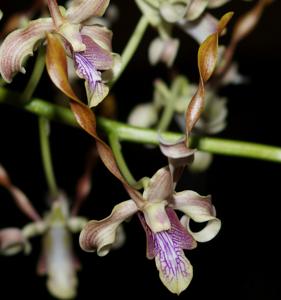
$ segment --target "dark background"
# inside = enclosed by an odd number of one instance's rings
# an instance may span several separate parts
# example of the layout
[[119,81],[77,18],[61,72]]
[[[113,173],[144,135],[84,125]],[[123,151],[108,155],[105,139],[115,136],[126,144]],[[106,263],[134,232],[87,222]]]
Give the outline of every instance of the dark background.
[[[179,189],[193,189],[203,194],[212,194],[213,201],[223,225],[220,234],[209,243],[201,244],[194,250],[186,253],[194,268],[194,277],[190,286],[179,298],[200,299],[204,297],[211,299],[281,299],[280,264],[280,223],[281,219],[280,192],[280,165],[268,162],[239,158],[216,156],[211,167],[206,173],[198,175],[187,173],[180,183]],[[276,0],[265,12],[254,32],[241,42],[235,55],[241,72],[251,80],[247,85],[228,87],[221,92],[229,98],[228,127],[219,137],[263,143],[281,146],[280,133],[280,103],[281,2]],[[127,241],[124,247],[103,258],[82,252],[77,244],[78,235],[74,236],[75,248],[84,268],[79,274],[79,299],[140,298],[177,299],[160,282],[154,262],[145,258],[145,235],[136,217],[126,225]],[[42,215],[46,207],[46,186],[40,158],[36,116],[2,105],[0,111],[1,144],[0,151],[0,161],[8,171],[14,183],[24,191]],[[113,91],[118,101],[119,119],[125,121],[128,113],[138,102],[150,101],[152,93],[152,81],[158,77],[170,78],[165,67],[160,65],[151,70],[146,60],[148,42],[157,34],[150,29],[141,46]],[[74,195],[76,181],[83,171],[85,155],[93,141],[82,131],[53,123],[51,138],[55,170],[58,183],[68,194],[70,198]],[[42,299],[52,299],[45,290],[45,279],[35,275],[36,264],[40,253],[40,239],[34,239],[32,256],[0,257],[1,299],[12,299],[18,297]],[[113,205],[128,198],[120,183],[109,174],[100,162],[93,174],[93,187],[89,198],[81,210],[81,214],[91,218],[102,218],[108,215]],[[126,145],[124,152],[130,166],[137,178],[145,175],[150,176],[166,162],[157,149],[148,149],[140,145]],[[114,26],[113,48],[115,52],[121,52],[139,17],[139,13],[132,1],[116,1],[124,13]],[[174,33],[182,38],[182,47],[175,63],[176,69],[197,81],[196,58],[197,44],[177,31]],[[15,226],[22,227],[28,220],[15,207],[7,192],[1,188],[0,228]],[[214,13],[218,16],[229,10],[235,10],[234,20],[253,5],[242,1],[232,1]],[[51,92],[49,79],[44,76],[35,94],[46,99]],[[1,9],[9,14],[17,10],[24,2],[1,0]],[[18,75],[10,88],[21,91],[29,76]]]

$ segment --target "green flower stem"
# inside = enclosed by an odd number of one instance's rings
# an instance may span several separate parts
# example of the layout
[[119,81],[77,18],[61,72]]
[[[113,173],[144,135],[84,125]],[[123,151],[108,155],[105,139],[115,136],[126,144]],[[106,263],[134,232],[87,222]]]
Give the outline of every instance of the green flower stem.
[[31,98],[41,78],[42,74],[44,70],[45,64],[45,49],[42,47],[40,47],[38,51],[37,57],[35,63],[33,70],[27,85],[25,89],[22,94],[22,97],[23,101],[29,101]]
[[148,26],[149,22],[145,16],[142,16],[139,21],[131,37],[121,55],[121,66],[110,85],[111,85],[111,88],[119,78],[127,66],[132,57],[137,49]]
[[123,156],[120,142],[116,133],[110,133],[108,136],[110,145],[112,149],[114,155],[119,168],[122,174],[129,184],[132,186],[136,185],[136,181],[131,173]]
[[175,100],[168,89],[167,88],[162,82],[159,82],[156,86],[156,87],[165,100],[166,101],[165,106],[163,111],[159,122],[157,128],[159,132],[162,132],[167,130],[172,120],[174,112],[174,108]]
[[[191,145],[199,150],[221,155],[234,156],[257,159],[281,163],[281,147],[276,147],[248,142],[206,137],[198,137],[191,139]],[[61,107],[40,99],[32,99],[28,104],[23,104],[18,101],[20,97],[18,93],[12,92],[2,87],[0,90],[0,103],[9,104],[13,105],[30,112],[48,119],[61,122],[67,125],[78,127],[78,125],[71,111],[67,108]],[[106,132],[107,134],[114,133],[118,136],[119,141],[126,141],[136,143],[158,145],[158,132],[155,130],[132,127],[126,124],[104,118],[97,118],[99,128]],[[168,140],[176,140],[182,137],[183,134],[171,132],[163,132],[161,135]]]
[[51,196],[55,196],[54,197],[58,195],[58,190],[54,174],[52,163],[50,148],[49,139],[49,120],[44,117],[40,116],[38,122],[39,120],[39,131],[40,141],[41,151],[43,166],[47,183],[48,185]]

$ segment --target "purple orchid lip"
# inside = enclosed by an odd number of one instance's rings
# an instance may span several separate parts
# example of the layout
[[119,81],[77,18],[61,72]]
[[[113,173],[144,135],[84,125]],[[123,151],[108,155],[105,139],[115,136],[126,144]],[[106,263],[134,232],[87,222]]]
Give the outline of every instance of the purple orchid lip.
[[188,286],[192,278],[192,266],[185,256],[183,249],[192,249],[196,247],[196,242],[186,229],[180,223],[176,214],[172,208],[167,208],[166,211],[171,223],[171,229],[169,230],[153,233],[145,222],[145,219],[141,213],[138,213],[139,218],[146,233],[147,241],[147,258],[151,259],[155,258],[156,266],[159,271],[160,278],[166,287],[172,292],[178,294]]
[[77,52],[73,54],[73,55],[76,67],[78,74],[88,82],[90,89],[94,90],[96,87],[97,82],[101,82],[101,72],[97,71],[97,70],[91,61],[80,52]]

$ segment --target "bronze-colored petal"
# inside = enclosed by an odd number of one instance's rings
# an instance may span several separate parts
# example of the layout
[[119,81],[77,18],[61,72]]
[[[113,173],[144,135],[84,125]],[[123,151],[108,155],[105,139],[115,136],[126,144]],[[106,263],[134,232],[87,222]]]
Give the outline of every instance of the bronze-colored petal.
[[4,80],[8,82],[11,82],[14,75],[19,72],[25,73],[25,69],[23,66],[24,61],[26,60],[28,56],[33,55],[34,49],[39,41],[45,38],[46,32],[51,32],[54,28],[53,21],[49,18],[43,18],[45,19],[40,19],[30,22],[25,28],[16,30],[9,34],[5,39],[2,44],[0,48],[0,72]]
[[199,119],[204,107],[205,88],[204,86],[206,82],[212,74],[215,68],[217,59],[218,47],[218,38],[221,33],[224,29],[234,13],[230,12],[223,16],[220,20],[218,24],[217,31],[207,38],[200,47],[198,53],[198,66],[200,77],[199,83],[197,91],[190,102],[186,112],[186,134],[188,137],[190,133],[195,124]]
[[144,201],[140,193],[128,184],[121,174],[114,157],[111,148],[100,139],[96,131],[96,119],[94,114],[90,108],[80,101],[80,99],[76,96],[69,83],[67,75],[67,63],[64,49],[59,39],[55,36],[50,34],[47,36],[48,44],[46,58],[46,64],[49,75],[56,86],[70,98],[70,105],[78,124],[89,134],[96,140],[98,152],[104,164],[113,175],[121,181],[132,199],[141,207]]
[[67,10],[66,15],[67,19],[72,23],[76,23],[78,24],[94,16],[98,17],[103,15],[108,6],[110,1],[108,0],[82,0],[74,4]]
[[231,66],[232,59],[236,48],[238,43],[254,30],[256,26],[262,15],[263,11],[268,4],[272,3],[272,0],[259,0],[255,6],[250,10],[239,18],[234,27],[230,43],[225,52],[223,58],[223,63],[216,71],[216,76],[223,80],[226,75],[228,70]]
[[110,216],[104,219],[99,221],[93,220],[87,223],[80,235],[79,239],[81,248],[85,251],[90,252],[97,251],[98,256],[105,256],[109,251],[113,243],[115,242],[117,229],[122,222],[134,214],[139,210],[133,200],[128,200],[123,202],[122,202],[115,206]]

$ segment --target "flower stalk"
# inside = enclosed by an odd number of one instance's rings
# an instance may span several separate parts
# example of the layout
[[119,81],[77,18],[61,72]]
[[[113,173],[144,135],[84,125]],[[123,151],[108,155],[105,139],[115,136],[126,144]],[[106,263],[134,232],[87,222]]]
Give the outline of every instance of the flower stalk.
[[40,47],[37,55],[33,70],[29,80],[22,94],[22,97],[23,101],[29,101],[31,98],[42,76],[44,70],[45,64],[45,52],[43,47]]
[[[275,162],[276,163],[281,163],[281,147],[242,141],[225,139],[219,138],[207,137],[201,136],[203,137],[191,137],[190,142],[192,147],[196,147],[199,150],[215,154],[248,158]],[[39,116],[42,116],[50,120],[58,121],[70,126],[79,127],[72,113],[69,109],[53,104],[38,98],[33,98],[28,104],[23,104],[18,101],[19,94],[8,90],[8,89],[1,87],[0,90],[0,103],[12,105]],[[159,145],[159,138],[157,130],[140,128],[131,126],[124,123],[111,120],[105,118],[97,117],[97,125],[106,133],[114,132],[118,137],[119,141],[124,141],[143,144]],[[168,132],[163,132],[161,135],[166,139],[175,141],[182,137],[182,133]]]
[[119,141],[118,136],[114,133],[110,133],[108,136],[110,146],[111,146],[113,153],[119,168],[123,176],[131,186],[135,186],[137,182],[130,171],[124,158],[121,147],[122,147]]
[[51,196],[56,197],[58,194],[58,189],[55,178],[52,162],[49,139],[49,121],[44,117],[39,117],[39,132],[40,140],[41,152],[43,167],[45,174],[46,179],[49,189]]
[[121,65],[111,84],[111,88],[113,86],[122,74],[125,69],[136,51],[140,43],[147,28],[149,23],[146,17],[142,16],[139,21],[133,33],[121,55]]

